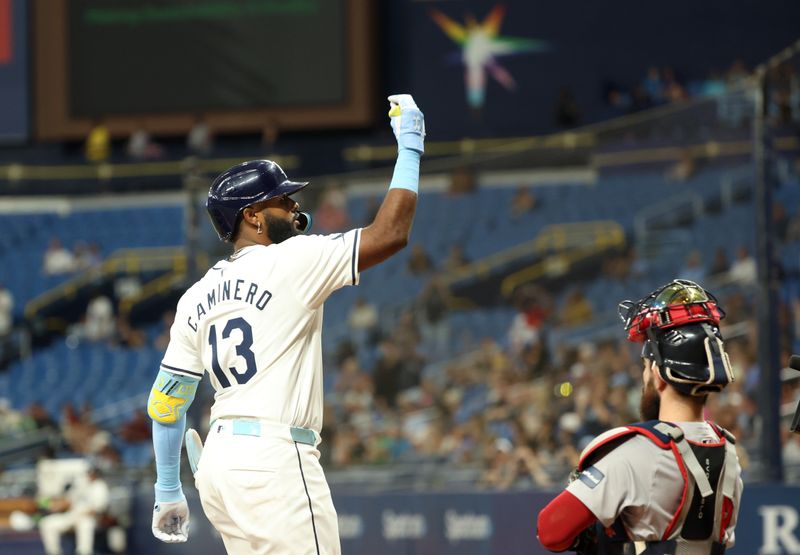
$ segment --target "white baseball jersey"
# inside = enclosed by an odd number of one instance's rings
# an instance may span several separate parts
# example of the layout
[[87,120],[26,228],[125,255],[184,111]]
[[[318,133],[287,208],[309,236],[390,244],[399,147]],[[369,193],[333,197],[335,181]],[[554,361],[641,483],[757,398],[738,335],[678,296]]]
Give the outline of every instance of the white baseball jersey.
[[320,431],[322,426],[323,392],[321,337],[324,301],[335,289],[359,283],[358,258],[360,228],[344,233],[325,235],[296,236],[278,244],[248,246],[216,264],[180,298],[170,333],[170,342],[161,365],[165,371],[200,378],[206,370],[216,392],[210,418],[247,417]]
[[[681,501],[683,477],[671,450],[661,448],[642,435],[635,435],[592,464],[599,473],[593,473],[594,480],[574,480],[566,489],[576,497],[608,528],[619,516],[631,538],[640,541],[660,541],[669,526]],[[675,424],[683,431],[686,440],[698,443],[716,443],[720,440],[708,422],[680,422]],[[736,509],[727,530],[725,540],[729,547],[734,544],[734,529],[743,487],[741,477],[737,475],[733,503]]]

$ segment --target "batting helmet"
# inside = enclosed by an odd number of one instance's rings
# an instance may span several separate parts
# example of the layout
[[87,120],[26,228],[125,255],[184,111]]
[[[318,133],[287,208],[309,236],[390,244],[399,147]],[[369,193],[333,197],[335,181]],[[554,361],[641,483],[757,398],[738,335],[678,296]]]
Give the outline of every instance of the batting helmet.
[[[245,208],[259,202],[294,193],[306,187],[309,183],[290,181],[280,166],[275,162],[268,160],[256,160],[243,163],[230,168],[217,177],[211,185],[206,203],[206,207],[214,227],[220,239],[224,241],[231,241]],[[310,226],[311,217],[304,213],[301,221],[308,225],[300,226],[303,232]]]
[[656,362],[662,379],[686,395],[704,396],[708,393],[721,391],[734,377],[719,328],[720,321],[725,315],[713,295],[694,282],[687,280],[674,280],[651,293],[638,302],[624,301],[619,305],[619,313],[625,323],[628,339],[635,342],[643,342],[642,356]]

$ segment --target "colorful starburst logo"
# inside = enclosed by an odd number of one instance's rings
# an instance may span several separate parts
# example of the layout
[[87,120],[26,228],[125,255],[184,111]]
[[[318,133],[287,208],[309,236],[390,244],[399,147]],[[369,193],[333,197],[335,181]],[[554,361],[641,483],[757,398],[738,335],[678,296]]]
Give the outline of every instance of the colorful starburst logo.
[[517,84],[511,73],[498,63],[498,58],[546,50],[548,46],[547,41],[516,37],[497,36],[506,12],[505,5],[496,5],[479,25],[472,15],[466,15],[464,25],[460,24],[434,8],[429,15],[448,37],[461,47],[461,52],[447,58],[454,59],[465,66],[465,82],[467,103],[473,108],[480,108],[484,103],[486,91],[487,73],[508,90],[514,90]]

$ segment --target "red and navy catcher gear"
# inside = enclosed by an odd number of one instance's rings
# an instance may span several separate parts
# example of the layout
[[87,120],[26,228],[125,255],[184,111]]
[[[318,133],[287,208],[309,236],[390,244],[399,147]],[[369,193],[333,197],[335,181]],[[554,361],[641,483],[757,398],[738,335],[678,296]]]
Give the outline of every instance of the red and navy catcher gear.
[[[207,210],[220,240],[231,241],[245,208],[260,202],[285,195],[290,195],[306,187],[309,183],[290,181],[280,166],[275,162],[268,160],[256,160],[243,163],[230,168],[217,177],[211,185],[206,204]],[[308,213],[302,213],[298,216],[300,232],[305,232],[310,229],[312,220]]]
[[698,553],[721,555],[725,554],[725,537],[735,512],[734,502],[738,467],[734,436],[709,421],[720,441],[713,443],[696,443],[687,440],[679,427],[667,421],[652,420],[610,430],[594,439],[582,452],[577,470],[579,479],[588,485],[596,481],[597,470],[592,465],[621,444],[638,434],[644,436],[661,449],[671,450],[684,479],[680,502],[660,540],[641,542],[636,547],[632,544],[622,519],[618,518],[609,528],[604,529],[601,523],[597,523],[593,534],[596,539],[591,552],[606,555],[625,555],[629,554],[652,555]]
[[725,315],[714,296],[693,281],[677,279],[656,290],[638,302],[624,301],[619,305],[619,313],[624,322],[629,341],[644,343],[642,357],[656,362],[662,379],[686,395],[701,396],[722,390],[734,377],[719,328],[720,321]]

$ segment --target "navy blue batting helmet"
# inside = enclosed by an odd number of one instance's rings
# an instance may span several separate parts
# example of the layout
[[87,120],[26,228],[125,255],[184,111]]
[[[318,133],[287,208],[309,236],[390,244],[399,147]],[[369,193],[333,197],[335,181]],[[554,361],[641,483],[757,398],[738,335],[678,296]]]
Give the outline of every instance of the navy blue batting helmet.
[[307,186],[308,182],[294,182],[289,180],[280,166],[275,162],[268,160],[256,160],[243,163],[230,168],[217,177],[211,185],[206,203],[206,207],[218,236],[224,241],[231,241],[242,215],[244,208],[263,201],[297,192]]

